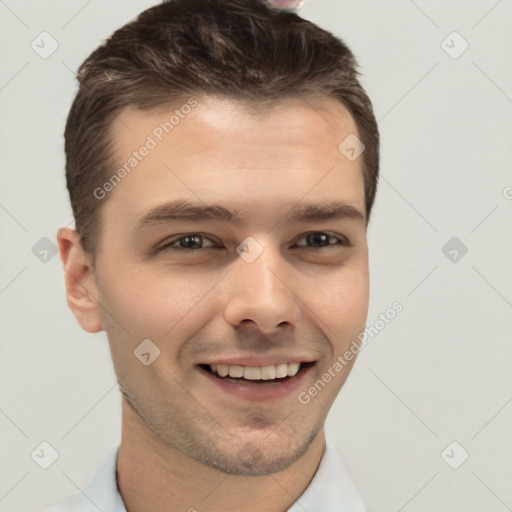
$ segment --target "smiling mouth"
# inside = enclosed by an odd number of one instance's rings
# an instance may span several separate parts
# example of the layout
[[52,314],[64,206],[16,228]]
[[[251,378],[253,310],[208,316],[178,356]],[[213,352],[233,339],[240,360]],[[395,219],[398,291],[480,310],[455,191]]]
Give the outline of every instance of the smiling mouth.
[[241,382],[255,384],[264,384],[285,382],[297,376],[315,364],[314,360],[313,362],[309,362],[286,364],[272,365],[261,367],[257,367],[234,365],[220,365],[198,364],[201,369],[222,380],[236,382]]

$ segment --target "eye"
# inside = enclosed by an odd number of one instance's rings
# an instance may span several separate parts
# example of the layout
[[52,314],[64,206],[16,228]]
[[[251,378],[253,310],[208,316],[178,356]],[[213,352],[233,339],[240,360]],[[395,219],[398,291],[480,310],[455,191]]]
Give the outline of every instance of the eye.
[[[323,232],[314,232],[304,235],[301,239],[307,242],[313,245],[311,246],[296,244],[296,246],[301,247],[312,248],[316,248],[320,249],[337,245],[348,246],[349,244],[347,239],[343,237],[336,236]],[[335,243],[328,243],[334,239]]]
[[[157,249],[157,253],[164,250],[187,251],[196,251],[202,249],[214,248],[218,245],[207,237],[199,233],[191,233],[163,242]],[[293,247],[315,249],[322,249],[332,247],[337,245],[342,246],[349,246],[350,244],[346,238],[329,234],[324,232],[311,232],[302,236],[299,240],[306,240],[306,245],[298,243]],[[205,242],[210,242],[210,244],[205,245]]]
[[204,246],[203,242],[207,240],[211,241],[212,240],[200,234],[195,233],[185,235],[170,241],[166,241],[165,243],[158,247],[158,251],[169,249],[174,250],[196,250],[205,248],[209,248]]

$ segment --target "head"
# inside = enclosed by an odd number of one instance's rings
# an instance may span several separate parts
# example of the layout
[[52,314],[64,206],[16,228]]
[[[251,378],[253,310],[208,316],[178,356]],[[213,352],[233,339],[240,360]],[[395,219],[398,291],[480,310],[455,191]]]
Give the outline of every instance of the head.
[[[321,431],[329,409],[353,366],[354,357],[307,406],[296,399],[299,393],[319,380],[364,328],[368,307],[368,257],[366,230],[377,188],[379,140],[371,103],[358,80],[355,57],[342,41],[295,14],[274,12],[263,0],[170,0],[148,10],[116,32],[81,65],[78,75],[80,87],[70,111],[65,132],[67,182],[77,229],[59,231],[60,254],[65,265],[68,304],[85,331],[107,333],[125,407],[132,412],[139,428],[153,439],[223,472],[239,474],[268,474],[288,467],[299,458]],[[287,381],[242,384],[212,374],[212,365],[237,367],[270,367],[286,363],[301,363],[301,372]],[[273,369],[264,370],[271,380]]]

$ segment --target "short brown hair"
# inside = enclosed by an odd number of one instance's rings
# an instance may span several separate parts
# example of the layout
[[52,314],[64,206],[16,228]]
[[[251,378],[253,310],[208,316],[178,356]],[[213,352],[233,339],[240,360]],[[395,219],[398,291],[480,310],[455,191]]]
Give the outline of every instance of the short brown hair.
[[98,214],[101,203],[93,194],[93,190],[103,185],[115,165],[110,130],[114,118],[127,106],[148,110],[166,105],[186,96],[208,94],[243,100],[256,105],[266,105],[287,97],[307,95],[325,95],[336,98],[346,106],[354,118],[364,146],[363,167],[367,223],[377,188],[379,165],[379,133],[370,100],[359,82],[356,59],[348,47],[337,37],[293,13],[274,11],[262,0],[168,0],[143,12],[135,19],[119,29],[84,61],[78,72],[79,88],[69,113],[65,129],[66,179],[77,230],[85,250],[94,255],[99,245],[100,230]]

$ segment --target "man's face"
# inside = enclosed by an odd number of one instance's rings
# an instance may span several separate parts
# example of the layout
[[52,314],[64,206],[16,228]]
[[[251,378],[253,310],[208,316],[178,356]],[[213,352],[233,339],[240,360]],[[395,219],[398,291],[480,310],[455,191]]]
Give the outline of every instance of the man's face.
[[[341,371],[306,406],[298,400],[299,393],[308,390],[350,346],[365,326],[368,304],[368,258],[364,217],[365,207],[361,157],[351,162],[337,149],[342,140],[358,131],[348,111],[334,100],[290,100],[259,113],[249,112],[240,103],[216,98],[197,98],[198,105],[190,109],[177,106],[148,113],[126,108],[112,126],[119,168],[137,151],[137,163],[100,204],[102,232],[95,273],[102,326],[108,334],[114,365],[126,403],[136,411],[148,438],[162,442],[210,466],[235,474],[268,474],[287,468],[298,459],[321,431],[331,404],[348,376],[354,359]],[[180,199],[201,208],[217,204],[237,215],[237,222],[202,215],[197,218],[182,218],[168,206]],[[341,216],[290,220],[291,213],[310,204],[322,208],[333,202],[345,204]],[[177,108],[182,115],[168,134],[162,128]],[[287,363],[302,363],[297,375],[278,379],[285,371],[293,374],[297,366]],[[221,373],[230,372],[234,377],[214,375],[211,364]],[[138,148],[153,146],[143,158]]]

